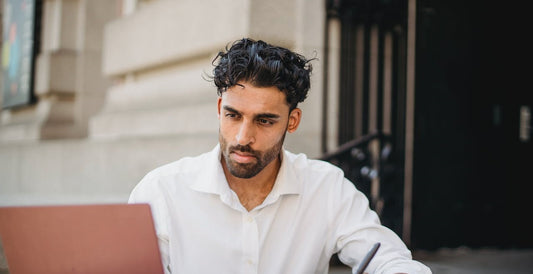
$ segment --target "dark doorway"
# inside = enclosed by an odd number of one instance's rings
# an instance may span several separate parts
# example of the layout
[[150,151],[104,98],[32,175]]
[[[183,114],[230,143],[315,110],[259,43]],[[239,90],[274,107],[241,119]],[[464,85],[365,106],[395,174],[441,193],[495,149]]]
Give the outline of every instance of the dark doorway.
[[[525,81],[519,61],[526,57],[526,53],[516,41],[525,25],[514,21],[513,16],[520,18],[519,11],[509,3],[492,6],[482,1],[419,1],[417,7],[416,95],[414,161],[412,246],[416,248],[431,249],[442,247],[468,246],[473,247],[533,247],[533,239],[526,221],[533,207],[529,201],[529,184],[533,183],[532,167],[533,143],[530,138],[531,132],[531,111],[533,107],[529,85],[522,85]],[[514,9],[512,14],[505,13],[509,9]]]
[[[341,146],[338,154],[331,157],[350,174],[354,174],[356,185],[368,194],[371,183],[358,178],[363,163],[339,159],[341,154],[347,152],[348,156],[353,158],[374,132],[382,144],[389,142],[392,146],[388,176],[382,162],[379,185],[379,197],[373,197],[372,202],[382,202],[381,214],[382,222],[400,235],[404,232],[410,235],[409,246],[414,249],[432,249],[463,246],[512,248],[533,247],[533,238],[527,220],[533,208],[529,184],[533,183],[532,162],[533,146],[531,125],[533,105],[528,57],[531,48],[523,38],[529,34],[526,10],[518,1],[494,3],[478,0],[471,1],[393,0],[366,1],[360,0],[327,0],[328,18],[335,18],[341,25],[340,42],[341,46],[339,88],[339,144],[358,144],[345,149]],[[407,113],[413,110],[406,104],[407,54],[410,44],[406,42],[406,35],[411,29],[406,20],[412,18],[407,7],[416,2],[415,94],[412,197],[412,214],[407,228],[402,226],[402,213],[410,212],[402,196],[402,188],[406,189],[403,172],[407,162],[406,131]],[[387,115],[392,115],[388,123]]]

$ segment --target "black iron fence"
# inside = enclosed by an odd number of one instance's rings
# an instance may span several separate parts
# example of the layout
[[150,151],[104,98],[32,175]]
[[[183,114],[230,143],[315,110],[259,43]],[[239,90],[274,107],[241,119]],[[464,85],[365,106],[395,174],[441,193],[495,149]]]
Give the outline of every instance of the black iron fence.
[[336,150],[330,153],[324,155],[320,158],[337,166],[343,170],[346,178],[350,180],[355,186],[359,190],[365,194],[369,200],[371,208],[377,212],[383,224],[391,229],[400,235],[402,231],[403,197],[403,175],[402,160],[398,156],[399,153],[393,147],[390,136],[380,133],[373,133],[350,141],[342,145]]

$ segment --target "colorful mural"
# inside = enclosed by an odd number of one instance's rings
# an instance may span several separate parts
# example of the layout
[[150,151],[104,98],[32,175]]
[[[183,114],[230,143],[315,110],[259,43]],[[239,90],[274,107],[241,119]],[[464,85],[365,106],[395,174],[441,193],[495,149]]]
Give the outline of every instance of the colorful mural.
[[2,56],[3,84],[3,88],[2,92],[3,96],[2,107],[5,108],[27,104],[31,101],[32,95],[33,62],[34,58],[35,12],[35,0],[4,0],[3,33]]

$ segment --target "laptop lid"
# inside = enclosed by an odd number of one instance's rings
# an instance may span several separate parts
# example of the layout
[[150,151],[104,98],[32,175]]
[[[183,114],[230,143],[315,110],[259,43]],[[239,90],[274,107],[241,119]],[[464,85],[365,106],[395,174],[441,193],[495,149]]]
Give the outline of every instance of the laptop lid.
[[150,208],[148,204],[114,204],[110,205],[37,206],[15,207],[6,207],[0,208],[0,235],[10,274],[43,273],[149,273],[163,273],[159,250]]

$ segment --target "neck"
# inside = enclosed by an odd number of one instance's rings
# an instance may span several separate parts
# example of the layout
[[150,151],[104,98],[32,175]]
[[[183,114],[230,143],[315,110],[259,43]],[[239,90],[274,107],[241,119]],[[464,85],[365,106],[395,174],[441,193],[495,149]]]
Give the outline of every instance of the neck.
[[237,195],[242,205],[249,211],[262,203],[271,191],[274,185],[281,163],[279,156],[265,167],[265,168],[252,178],[245,179],[236,177],[231,174],[227,168],[224,157],[221,158],[222,167],[229,186]]

